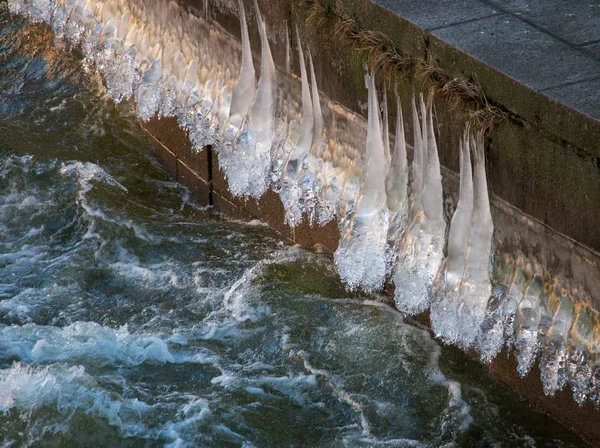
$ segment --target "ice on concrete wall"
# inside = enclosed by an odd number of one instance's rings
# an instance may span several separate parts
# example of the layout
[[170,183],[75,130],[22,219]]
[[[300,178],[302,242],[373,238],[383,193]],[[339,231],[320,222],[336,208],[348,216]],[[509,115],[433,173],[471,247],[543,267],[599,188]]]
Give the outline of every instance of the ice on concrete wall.
[[[431,287],[444,257],[445,229],[441,176],[436,139],[434,135],[432,105],[426,106],[421,96],[421,127],[415,126],[415,139],[413,165],[412,170],[413,174],[411,208],[411,222],[406,230],[399,248],[393,272],[393,280],[395,287],[395,303],[400,310],[410,314],[415,314],[425,311],[429,306],[429,296]],[[417,122],[416,106],[413,100],[413,123]]]
[[231,148],[231,152],[225,157],[220,158],[220,163],[228,179],[230,190],[234,196],[247,195],[256,198],[260,198],[270,186],[270,173],[272,162],[272,149],[275,142],[275,118],[277,98],[277,90],[276,71],[267,37],[266,25],[255,2],[255,10],[261,42],[261,70],[254,97],[248,111],[241,124],[240,129],[234,138]]
[[[396,92],[397,112],[394,152],[390,164],[390,168],[385,180],[386,192],[386,203],[390,213],[390,221],[388,237],[391,246],[395,245],[396,241],[399,241],[404,232],[408,215],[408,167],[404,126],[401,100]],[[389,143],[389,134],[387,138]]]
[[315,208],[314,201],[310,200],[315,196],[309,194],[313,191],[313,185],[304,182],[306,175],[306,159],[310,152],[313,140],[314,124],[314,112],[303,50],[298,30],[296,27],[296,35],[301,76],[302,102],[302,117],[297,132],[297,138],[295,142],[290,142],[288,154],[283,154],[285,160],[281,176],[281,185],[279,193],[285,212],[286,223],[293,227],[301,223],[304,214],[313,212]]
[[386,204],[385,179],[389,168],[385,156],[385,152],[377,94],[373,76],[366,74],[365,79],[368,90],[368,119],[364,176],[358,200],[351,218],[347,222],[343,222],[340,227],[341,238],[339,246],[334,255],[334,259],[341,277],[350,288],[362,287],[367,290],[374,290],[381,289],[384,283],[386,275],[386,254],[387,234],[389,223],[389,212]]
[[257,82],[253,57],[243,3],[238,4],[241,29],[241,45],[221,29],[183,9],[177,3],[160,0],[8,0],[10,10],[49,24],[58,39],[76,40],[83,51],[85,68],[102,71],[108,92],[117,101],[133,98],[139,118],[174,117],[187,132],[196,151],[213,144],[234,195],[258,198],[270,187],[279,192],[286,207],[288,223],[295,226],[305,219],[311,224],[324,224],[336,218],[342,236],[335,260],[342,278],[350,288],[382,289],[388,273],[394,284],[396,307],[408,313],[419,313],[431,305],[431,322],[435,333],[447,342],[478,350],[483,360],[490,361],[504,348],[515,351],[520,375],[530,375],[538,359],[545,393],[551,395],[569,385],[578,404],[589,400],[600,406],[598,389],[600,380],[600,319],[584,288],[565,279],[548,280],[548,272],[535,258],[518,253],[498,257],[492,270],[492,223],[485,168],[483,136],[465,133],[460,144],[460,194],[446,240],[441,179],[432,102],[414,96],[411,106],[414,156],[409,171],[401,103],[398,98],[393,155],[389,136],[388,92],[384,92],[381,112],[373,76],[367,76],[368,110],[366,153],[359,147],[358,118],[346,113],[348,122],[335,129],[327,113],[340,106],[320,99],[311,53],[298,46],[300,60],[301,100],[285,89],[295,80],[291,70],[291,47],[286,23],[286,50],[283,73],[278,77],[267,37],[267,27],[255,1],[253,7],[260,36],[260,77]]
[[471,146],[473,150],[474,167],[473,174],[473,213],[470,232],[465,259],[465,267],[460,288],[458,311],[460,324],[459,339],[459,344],[465,348],[470,347],[475,343],[480,334],[491,292],[491,276],[493,224],[490,208],[485,168],[484,144],[482,132],[478,132],[475,139],[471,139]]
[[459,145],[460,169],[460,176],[459,199],[451,222],[448,236],[447,255],[438,273],[433,290],[434,296],[431,306],[431,317],[432,329],[436,335],[449,343],[457,343],[459,339],[460,324],[458,315],[460,291],[466,264],[466,256],[473,217],[473,187],[471,162],[470,131],[468,127]]

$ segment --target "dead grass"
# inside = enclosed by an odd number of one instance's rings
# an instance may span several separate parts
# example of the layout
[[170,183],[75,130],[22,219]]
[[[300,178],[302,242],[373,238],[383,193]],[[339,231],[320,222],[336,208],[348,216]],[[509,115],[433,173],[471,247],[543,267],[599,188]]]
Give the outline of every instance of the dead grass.
[[397,47],[391,38],[382,32],[363,29],[354,18],[343,18],[328,6],[324,6],[317,0],[299,0],[299,6],[309,10],[306,22],[316,27],[322,28],[329,27],[332,37],[351,44],[359,51],[365,53],[372,71],[382,73],[384,78],[389,81],[404,78],[411,78],[422,85],[424,90],[428,90],[428,101],[433,101],[433,95],[439,95],[447,101],[451,109],[460,109],[470,123],[473,129],[487,131],[508,119],[508,113],[489,103],[480,84],[474,81],[453,77],[433,61],[411,57],[408,53]]

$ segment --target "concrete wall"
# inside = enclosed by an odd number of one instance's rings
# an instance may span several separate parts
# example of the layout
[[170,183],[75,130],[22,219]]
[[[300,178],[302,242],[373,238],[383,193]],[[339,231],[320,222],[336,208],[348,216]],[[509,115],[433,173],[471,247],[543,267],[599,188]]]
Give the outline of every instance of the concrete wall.
[[[388,35],[398,47],[414,57],[431,60],[457,78],[476,81],[481,85],[489,101],[499,105],[509,113],[509,121],[494,128],[487,139],[488,176],[491,193],[545,224],[596,251],[600,251],[600,219],[600,122],[537,92],[465,53],[369,0],[321,0],[335,14],[354,19],[363,29],[376,30]],[[284,20],[298,26],[303,40],[313,52],[319,88],[331,99],[360,114],[366,115],[366,90],[364,86],[364,63],[369,60],[356,48],[332,39],[331,31],[337,22],[333,18],[319,26],[313,22],[304,23],[310,12],[310,7],[298,6],[297,2],[276,2],[258,1],[269,27],[274,58],[279,65],[284,65]],[[458,168],[457,142],[464,123],[458,113],[444,114],[445,105],[438,101],[438,122],[441,163],[455,172]],[[235,36],[240,35],[235,1],[221,0],[211,4],[208,14]],[[258,30],[251,18],[251,39],[255,54],[259,54]],[[414,82],[399,83],[401,92],[406,105]],[[185,4],[205,16],[204,2],[185,0]],[[252,18],[251,1],[245,1],[247,13]]]

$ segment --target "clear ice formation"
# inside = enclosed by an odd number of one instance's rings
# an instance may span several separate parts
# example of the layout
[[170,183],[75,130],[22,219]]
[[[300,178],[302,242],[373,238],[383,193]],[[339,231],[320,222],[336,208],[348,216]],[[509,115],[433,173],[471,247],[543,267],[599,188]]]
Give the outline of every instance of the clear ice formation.
[[478,132],[475,140],[471,140],[471,146],[474,151],[473,196],[473,213],[471,227],[471,231],[465,256],[465,268],[460,288],[458,311],[460,322],[460,337],[459,344],[466,348],[474,344],[480,333],[480,328],[483,323],[489,298],[491,294],[491,283],[490,279],[492,260],[492,240],[494,228],[490,208],[485,166],[483,133]]
[[390,222],[389,227],[388,240],[392,246],[398,241],[403,234],[408,214],[408,168],[404,127],[401,101],[399,96],[396,93],[397,109],[397,115],[394,152],[390,164],[390,168],[385,180],[386,194],[386,201],[390,214]]
[[306,198],[302,187],[311,192],[312,186],[303,186],[305,158],[309,155],[313,141],[314,123],[313,108],[305,61],[298,29],[296,27],[296,34],[301,75],[302,101],[302,117],[298,129],[298,137],[295,143],[290,143],[290,147],[281,177],[280,197],[285,210],[286,223],[293,227],[301,223],[304,213],[308,210],[314,210],[314,206],[306,207],[304,203]]
[[[411,216],[412,220],[405,233],[400,244],[393,269],[393,281],[395,285],[395,303],[399,310],[411,314],[421,313],[429,307],[429,295],[432,284],[444,257],[445,233],[445,223],[443,209],[442,183],[437,145],[434,133],[432,111],[431,105],[426,107],[421,95],[421,128],[415,127],[415,143],[414,148]],[[417,121],[415,105],[413,103],[413,122]]]
[[460,291],[466,264],[466,256],[473,217],[473,187],[470,151],[470,138],[469,129],[467,128],[459,146],[460,168],[460,176],[459,199],[451,222],[448,236],[447,255],[440,269],[433,288],[434,296],[430,311],[432,328],[436,336],[449,343],[458,343],[460,326],[458,312]]
[[266,25],[261,15],[255,0],[255,10],[261,42],[261,72],[253,100],[236,136],[235,136],[228,156],[220,158],[220,163],[227,177],[231,193],[235,196],[247,195],[256,198],[260,198],[270,185],[270,174],[273,154],[272,149],[275,142],[275,120],[277,92],[276,71],[267,37]]
[[241,67],[239,76],[232,89],[231,101],[226,132],[231,132],[230,139],[231,141],[240,129],[243,118],[246,116],[256,92],[256,78],[250,45],[249,37],[244,8],[242,0],[239,0],[239,8],[241,32],[242,58]]
[[386,254],[387,234],[389,223],[389,213],[386,203],[385,180],[389,167],[385,159],[385,151],[376,89],[373,76],[366,75],[365,79],[368,90],[368,119],[364,177],[359,197],[352,218],[340,225],[341,240],[334,256],[335,262],[341,277],[351,289],[361,287],[367,290],[374,290],[381,289],[384,283],[386,275]]
[[266,25],[254,1],[261,46],[260,77],[257,81],[243,3],[238,2],[241,30],[241,44],[205,19],[184,11],[177,3],[160,0],[8,0],[9,10],[49,24],[57,38],[78,42],[84,56],[84,68],[102,71],[107,90],[116,102],[133,97],[139,118],[145,121],[155,116],[176,118],[197,151],[212,144],[234,195],[258,198],[270,187],[278,192],[285,206],[288,224],[296,225],[306,218],[310,224],[337,220],[342,237],[334,257],[341,277],[349,288],[381,289],[388,274],[395,285],[395,303],[400,310],[414,314],[431,307],[431,327],[443,341],[478,350],[483,361],[491,361],[505,347],[517,356],[519,374],[527,376],[538,359],[545,394],[552,395],[568,385],[580,405],[588,400],[600,407],[600,317],[584,288],[564,278],[548,279],[548,271],[534,259],[519,252],[497,256],[492,270],[492,221],[486,180],[483,137],[465,132],[460,144],[460,196],[449,228],[446,253],[441,177],[432,108],[412,95],[413,157],[409,172],[402,108],[398,96],[394,152],[391,156],[387,96],[384,91],[381,116],[373,76],[366,77],[369,100],[365,158],[358,149],[363,141],[364,123],[349,113],[336,122],[331,101],[322,109],[312,58],[308,50],[308,71],[299,42],[301,101],[291,93],[291,49],[287,27],[283,77],[277,75],[267,36]]

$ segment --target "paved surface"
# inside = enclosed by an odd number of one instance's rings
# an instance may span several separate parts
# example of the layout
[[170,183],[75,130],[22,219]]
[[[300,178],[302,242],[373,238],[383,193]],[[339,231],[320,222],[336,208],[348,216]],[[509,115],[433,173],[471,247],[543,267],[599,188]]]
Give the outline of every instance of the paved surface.
[[379,4],[425,29],[447,42],[530,87],[600,121],[600,2],[587,0],[373,0]]

